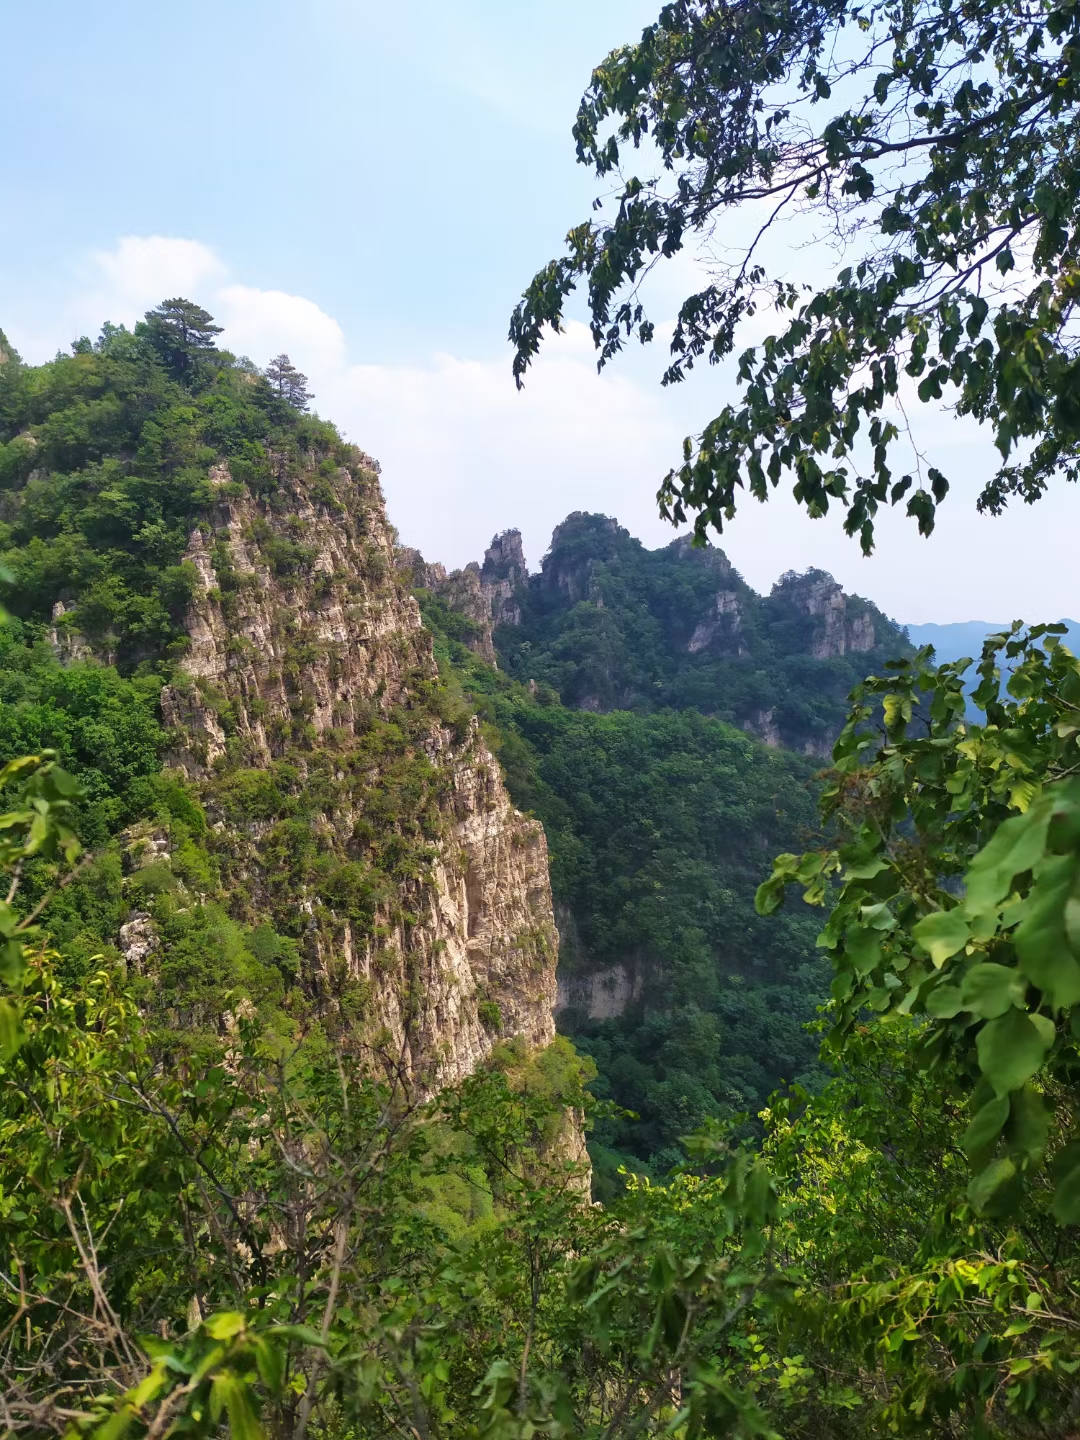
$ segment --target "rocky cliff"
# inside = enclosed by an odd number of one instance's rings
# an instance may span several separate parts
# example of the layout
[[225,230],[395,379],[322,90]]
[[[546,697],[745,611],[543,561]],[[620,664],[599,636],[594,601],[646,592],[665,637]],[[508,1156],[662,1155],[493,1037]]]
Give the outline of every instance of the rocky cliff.
[[[557,939],[542,826],[514,810],[473,712],[452,675],[444,683],[416,601],[401,575],[373,461],[307,409],[306,391],[284,393],[270,375],[214,346],[211,316],[179,298],[132,331],[111,324],[40,367],[24,365],[0,334],[0,585],[9,620],[0,639],[0,759],[52,747],[82,785],[76,822],[94,857],[50,909],[51,937],[75,986],[105,963],[126,964],[133,995],[176,1053],[214,1058],[244,1015],[256,1013],[271,1043],[309,1043],[382,1064],[429,1090],[470,1072],[504,1040],[515,1062],[552,1039]],[[483,595],[488,636],[498,604],[513,610],[514,546],[506,542],[460,579],[458,603]]]
[[418,549],[407,547],[398,548],[396,559],[402,574],[411,586],[429,591],[467,622],[469,630],[463,637],[469,648],[493,665],[498,665],[492,632],[500,625],[516,626],[522,621],[518,594],[529,578],[519,530],[509,530],[494,537],[481,565],[473,561],[462,569],[448,572],[442,564],[426,562]]
[[575,511],[556,528],[538,574],[526,571],[518,531],[495,537],[483,562],[447,577],[441,567],[420,565],[421,580],[472,625],[471,647],[519,679],[549,684],[572,707],[597,711],[691,707],[741,726],[769,744],[826,758],[844,717],[846,697],[853,685],[891,656],[910,650],[902,630],[867,601],[849,594],[824,570],[784,574],[765,596],[748,586],[722,551],[681,538],[650,552],[611,517]]
[[185,560],[197,575],[185,623],[191,641],[176,678],[162,693],[162,710],[175,735],[175,762],[197,784],[212,825],[214,850],[233,909],[296,937],[302,958],[300,982],[320,1013],[346,1018],[349,1031],[430,1084],[445,1083],[472,1071],[500,1039],[519,1034],[532,1047],[552,1039],[557,947],[542,826],[514,811],[475,719],[448,708],[416,602],[401,583],[373,462],[356,451],[346,465],[276,463],[273,490],[257,496],[220,464],[213,469],[214,503],[191,533]]

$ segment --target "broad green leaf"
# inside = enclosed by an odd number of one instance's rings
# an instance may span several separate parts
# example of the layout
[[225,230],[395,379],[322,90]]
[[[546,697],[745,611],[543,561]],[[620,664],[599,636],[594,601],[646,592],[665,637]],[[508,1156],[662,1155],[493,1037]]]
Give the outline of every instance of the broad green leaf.
[[0,981],[12,989],[17,989],[22,985],[27,969],[23,945],[19,939],[10,939],[0,943]]
[[863,859],[849,864],[844,873],[844,880],[861,879],[871,879],[889,867],[887,860],[879,855],[873,855]]
[[1026,986],[1022,976],[1014,969],[993,963],[982,963],[974,966],[965,974],[960,989],[963,1008],[985,1019],[992,1019],[1003,1015],[1010,1007],[1023,1005]]
[[210,1403],[211,1416],[216,1420],[220,1418],[223,1408],[227,1410],[230,1433],[234,1440],[261,1440],[262,1429],[257,1416],[249,1386],[229,1368],[214,1377],[211,1384]]
[[302,1344],[321,1348],[325,1348],[325,1342],[319,1332],[308,1326],[297,1324],[282,1324],[273,1326],[268,1333],[289,1340],[295,1340]]
[[871,973],[881,961],[882,953],[880,932],[850,925],[845,933],[844,948],[854,970],[861,978]]
[[935,1018],[944,1019],[953,1018],[964,1008],[959,987],[948,985],[938,985],[929,993],[925,1002],[925,1012]]
[[1060,1225],[1080,1225],[1080,1142],[1072,1141],[1059,1153],[1054,1165],[1055,1189],[1053,1203],[1053,1212]]
[[1024,972],[1043,992],[1056,1010],[1068,1008],[1080,1002],[1080,965],[1070,945],[1066,923],[1066,910],[1077,882],[1078,859],[1073,855],[1050,857],[1038,867],[1026,916],[1014,932],[1014,944]]
[[164,1364],[158,1363],[151,1368],[150,1372],[130,1393],[131,1404],[137,1409],[141,1409],[157,1398],[170,1382],[170,1376],[167,1368]]
[[135,1414],[128,1404],[121,1402],[116,1411],[90,1432],[95,1440],[121,1440],[131,1428],[135,1420]]
[[0,998],[0,1058],[7,1060],[12,1059],[21,1046],[25,1038],[21,1007],[18,1001],[8,998]]
[[210,1337],[217,1340],[222,1340],[231,1338],[243,1331],[247,1323],[245,1315],[240,1312],[219,1312],[208,1317],[203,1323],[203,1328]]
[[1023,1089],[1012,1094],[1007,1134],[1008,1148],[1015,1155],[1021,1155],[1029,1162],[1040,1160],[1044,1152],[1049,1133],[1051,1118],[1049,1109],[1042,1095],[1032,1085],[1027,1085]]
[[997,1139],[1009,1116],[1010,1104],[1008,1095],[999,1095],[992,1098],[978,1110],[965,1131],[961,1143],[966,1153],[972,1158],[987,1149]]
[[1033,803],[1025,814],[1004,821],[984,848],[976,855],[967,872],[965,910],[972,915],[995,907],[1008,897],[1016,876],[1033,868],[1044,855],[1051,814],[1050,804],[1042,797]]
[[1009,1158],[999,1158],[991,1163],[972,1179],[967,1188],[968,1197],[976,1210],[981,1214],[994,1207],[994,1202],[1003,1198],[1003,1194],[1017,1176],[1016,1165]]
[[929,955],[935,967],[940,968],[946,960],[963,948],[970,938],[970,929],[963,913],[959,908],[934,912],[926,916],[915,925],[912,932],[916,940]]
[[762,883],[757,889],[754,902],[756,911],[759,915],[766,916],[772,913],[781,905],[785,896],[786,882],[782,877],[773,876]]
[[1053,1024],[1043,1016],[1031,1014],[1012,1008],[1000,1017],[989,1021],[980,1029],[977,1039],[977,1051],[981,1069],[999,1096],[1020,1088],[1033,1076],[1043,1063],[1053,1043],[1055,1032]]

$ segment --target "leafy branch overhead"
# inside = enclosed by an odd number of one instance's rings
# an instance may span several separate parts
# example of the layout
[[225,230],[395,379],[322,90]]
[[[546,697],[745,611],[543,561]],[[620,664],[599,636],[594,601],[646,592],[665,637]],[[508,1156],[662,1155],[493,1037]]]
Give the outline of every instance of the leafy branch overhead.
[[[1056,640],[1060,627],[1016,627],[986,642],[974,701],[985,713],[985,724],[966,722],[963,673],[971,661],[929,669],[926,651],[915,661],[894,662],[895,675],[865,683],[837,748],[834,781],[825,796],[825,810],[841,825],[841,843],[834,849],[779,857],[757,900],[763,914],[776,909],[789,883],[801,884],[809,904],[834,903],[820,940],[834,964],[832,1051],[842,1055],[868,1009],[887,1019],[922,1016],[919,1063],[931,1072],[955,1068],[971,1116],[962,1143],[974,1166],[968,1196],[978,1210],[996,1216],[1013,1214],[1030,1185],[1053,1185],[1053,1212],[1059,1224],[1080,1224],[1080,1135],[1065,1103],[1076,1082],[1080,1002],[1080,662]],[[880,700],[884,732],[875,734],[871,721]],[[1001,657],[1006,662],[1007,694],[1001,695]]]
[[[1054,477],[1080,476],[1080,357],[1074,307],[1080,290],[1078,124],[1080,13],[1074,4],[993,0],[862,3],[858,0],[801,0],[782,6],[673,0],[636,43],[616,50],[595,70],[574,125],[579,160],[613,185],[613,213],[572,228],[565,253],[536,274],[510,321],[519,385],[548,328],[560,329],[571,292],[584,283],[601,366],[633,335],[650,342],[654,331],[637,291],[649,268],[697,238],[731,240],[737,210],[753,236],[730,263],[715,262],[710,283],[682,301],[664,383],[681,381],[698,360],[734,360],[741,395],[721,409],[662,483],[662,513],[679,523],[695,515],[698,535],[733,518],[741,489],[762,500],[790,473],[797,499],[814,517],[840,503],[846,530],[871,550],[878,507],[903,503],[926,535],[949,488],[948,475],[912,456],[904,436],[904,404],[942,402],[988,426],[1002,461],[979,494],[979,509],[998,514],[1012,497],[1034,502]],[[770,227],[789,218],[851,257],[827,284],[807,285],[769,274],[761,250]],[[771,305],[776,327],[766,340],[738,353],[739,325]]]

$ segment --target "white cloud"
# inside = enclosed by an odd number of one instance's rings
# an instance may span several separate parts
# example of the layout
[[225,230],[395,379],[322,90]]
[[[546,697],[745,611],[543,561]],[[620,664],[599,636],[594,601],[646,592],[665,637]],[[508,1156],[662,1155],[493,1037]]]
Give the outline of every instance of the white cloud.
[[248,354],[261,364],[284,350],[297,364],[315,374],[337,374],[345,365],[345,338],[340,326],[313,301],[277,290],[266,290],[230,283],[213,294],[216,319],[224,326],[223,343],[238,353]]
[[[655,357],[630,355],[598,376],[590,336],[580,323],[547,345],[523,392],[514,390],[507,352],[478,358],[439,353],[412,365],[353,364],[339,323],[308,298],[237,282],[215,251],[197,240],[131,236],[92,258],[70,295],[10,334],[30,360],[47,359],[60,337],[95,331],[103,316],[130,325],[165,295],[189,294],[206,304],[224,327],[223,344],[261,364],[283,350],[311,379],[319,411],[381,460],[390,514],[406,542],[453,566],[480,556],[492,533],[514,525],[522,530],[530,563],[537,564],[555,524],[574,508],[611,513],[648,545],[667,544],[675,532],[659,520],[654,499],[658,482],[681,453],[681,437],[699,427],[721,401],[723,375],[706,366],[685,386],[662,392],[655,382]],[[940,511],[938,533],[927,543],[904,516],[892,511],[881,521],[879,552],[867,562],[841,530],[841,515],[810,522],[783,490],[764,507],[747,500],[721,543],[752,585],[766,590],[783,570],[821,566],[901,620],[1042,619],[1080,615],[1074,581],[1074,538],[1080,531],[1080,489],[1062,486],[1035,507],[1018,507],[1000,521],[975,515],[974,498],[996,460],[984,435],[946,414],[921,410],[918,440],[954,480],[954,493]],[[683,278],[690,280],[696,262],[686,260]]]
[[575,325],[552,348],[521,393],[512,384],[508,354],[480,362],[442,354],[423,367],[354,366],[322,381],[319,406],[381,460],[391,516],[407,542],[418,545],[428,556],[457,565],[478,557],[494,532],[512,526],[523,529],[527,552],[534,563],[543,552],[554,526],[572,509],[605,508],[616,514],[633,531],[662,544],[675,535],[657,519],[654,500],[657,478],[677,449],[680,437],[659,396],[618,375],[598,376],[587,330]]
[[91,263],[97,270],[99,289],[83,300],[83,308],[104,304],[107,311],[98,310],[95,315],[99,323],[104,313],[115,311],[110,317],[116,323],[131,323],[166,296],[199,294],[221,281],[227,273],[225,265],[211,248],[196,240],[157,236],[145,237],[127,236],[121,238],[114,250],[95,253]]

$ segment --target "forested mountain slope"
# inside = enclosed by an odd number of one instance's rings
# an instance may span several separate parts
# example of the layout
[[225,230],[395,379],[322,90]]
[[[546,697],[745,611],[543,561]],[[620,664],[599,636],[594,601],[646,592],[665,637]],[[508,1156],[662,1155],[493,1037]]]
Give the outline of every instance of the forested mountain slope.
[[543,829],[512,810],[496,764],[469,710],[441,682],[415,601],[398,580],[374,462],[292,400],[252,365],[215,349],[209,315],[180,300],[151,313],[133,334],[114,326],[43,367],[24,366],[4,341],[0,369],[0,562],[11,620],[0,629],[0,761],[51,746],[86,788],[81,821],[95,858],[50,906],[49,925],[71,982],[95,969],[101,955],[124,960],[150,1014],[187,1044],[214,1043],[254,1006],[287,1036],[322,1027],[342,1045],[374,1047],[391,1064],[430,1083],[467,1074],[504,1037],[541,1045],[553,1037],[555,941]]
[[611,517],[575,512],[557,527],[539,573],[527,574],[517,531],[497,537],[481,565],[435,581],[435,588],[482,626],[490,616],[500,665],[515,678],[551,685],[566,705],[590,710],[692,708],[753,732],[771,744],[826,758],[842,723],[846,698],[853,685],[892,656],[911,652],[902,630],[868,601],[849,595],[823,570],[781,576],[768,596],[759,596],[743,580],[722,551],[708,545],[696,549],[686,537],[650,552]]
[[662,1171],[680,1156],[679,1140],[708,1117],[758,1112],[775,1088],[796,1079],[816,1084],[818,1038],[808,1028],[828,991],[811,912],[786,912],[764,924],[752,900],[774,854],[806,847],[815,833],[814,775],[840,727],[850,689],[889,658],[912,651],[901,630],[869,603],[849,596],[824,572],[784,576],[765,598],[747,586],[721,551],[680,541],[650,552],[608,516],[574,514],[557,528],[539,574],[528,575],[517,531],[495,537],[482,563],[451,574],[408,550],[401,557],[439,642],[436,650],[496,727],[496,741],[515,802],[542,818],[549,840],[560,943],[559,1025],[598,1064],[597,1090],[641,1118],[600,1122],[591,1148],[602,1184],[621,1158]]

